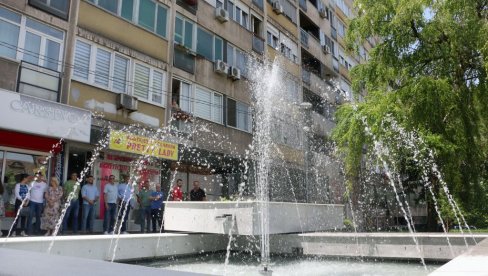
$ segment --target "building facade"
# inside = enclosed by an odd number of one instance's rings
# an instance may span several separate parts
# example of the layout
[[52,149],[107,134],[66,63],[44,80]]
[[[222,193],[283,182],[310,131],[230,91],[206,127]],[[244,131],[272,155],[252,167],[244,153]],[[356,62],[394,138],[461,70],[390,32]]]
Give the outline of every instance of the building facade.
[[[112,173],[117,177],[137,171],[138,176],[153,183],[162,183],[165,191],[178,177],[184,180],[184,191],[188,192],[193,179],[204,183],[209,199],[214,200],[231,197],[239,192],[239,183],[246,182],[253,169],[242,159],[253,160],[246,155],[253,138],[252,96],[250,90],[250,61],[279,60],[285,89],[281,98],[290,105],[273,126],[273,137],[285,161],[277,167],[273,180],[292,183],[293,195],[271,188],[271,200],[328,203],[341,203],[344,189],[340,166],[328,155],[330,150],[326,142],[334,126],[334,111],[351,93],[349,69],[366,60],[372,44],[361,45],[359,55],[349,55],[344,49],[344,38],[348,22],[355,14],[352,0],[126,0],[0,0],[0,97],[2,104],[0,126],[0,174],[6,185],[12,187],[19,172],[31,173],[42,167],[47,175],[56,175],[64,181],[71,172],[80,173],[87,164],[101,189]],[[311,102],[310,120],[311,132],[303,133],[304,122],[288,115],[299,111],[302,102]],[[140,156],[147,154],[143,149],[157,142],[159,154],[150,153],[141,165]],[[310,173],[308,167],[320,163],[327,164],[326,169]],[[252,196],[252,186],[243,194]],[[116,150],[122,142],[126,150]],[[103,215],[103,203],[98,214]]]

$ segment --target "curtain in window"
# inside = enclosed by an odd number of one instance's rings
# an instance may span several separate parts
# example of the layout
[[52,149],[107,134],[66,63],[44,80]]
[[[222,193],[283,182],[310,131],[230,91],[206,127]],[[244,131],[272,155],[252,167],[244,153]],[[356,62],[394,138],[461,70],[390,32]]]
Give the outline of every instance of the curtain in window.
[[161,72],[153,71],[152,88],[152,101],[159,104],[163,104],[164,102],[165,96],[163,93],[163,88],[164,76]]
[[188,112],[192,112],[191,107],[191,88],[190,84],[182,82],[180,84],[180,107],[183,111]]
[[129,60],[118,55],[115,55],[114,63],[113,76],[113,89],[118,92],[125,93],[126,93],[127,89],[127,77]]
[[215,122],[222,123],[223,117],[223,96],[219,94],[215,93],[213,93],[212,118],[213,121]]
[[249,119],[248,121],[249,115],[249,110],[248,105],[238,102],[237,105],[236,109],[237,113],[237,128],[248,131]]
[[97,50],[96,57],[95,78],[95,83],[96,83],[103,86],[108,87],[109,83],[109,78],[111,62],[111,53],[102,49],[98,48]]
[[209,120],[213,119],[212,118],[212,111],[211,113],[212,105],[212,93],[201,89],[202,88],[196,88],[195,93],[195,100],[194,104],[195,108],[195,115],[202,118]]
[[134,77],[134,96],[147,100],[149,97],[149,84],[150,72],[150,68],[143,66],[139,64],[135,64]]
[[88,44],[77,40],[75,48],[74,67],[73,75],[79,78],[86,80],[88,80],[89,72],[90,57],[91,51],[91,46]]

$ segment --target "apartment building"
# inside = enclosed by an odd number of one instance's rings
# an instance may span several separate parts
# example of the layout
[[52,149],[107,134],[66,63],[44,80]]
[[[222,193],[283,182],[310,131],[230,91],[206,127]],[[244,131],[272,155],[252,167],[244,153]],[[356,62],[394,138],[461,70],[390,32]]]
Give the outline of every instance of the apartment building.
[[[252,169],[242,163],[253,137],[252,100],[249,81],[249,62],[279,59],[286,88],[282,100],[291,103],[289,113],[301,112],[300,103],[311,102],[310,122],[312,133],[303,134],[303,124],[284,114],[273,128],[273,138],[279,145],[296,192],[293,198],[276,189],[270,196],[275,200],[337,203],[342,201],[343,182],[339,166],[333,164],[313,179],[303,177],[308,163],[331,162],[325,142],[334,125],[334,112],[351,92],[349,69],[366,59],[372,44],[362,45],[358,56],[347,54],[344,48],[344,38],[349,18],[354,16],[352,0],[211,0],[0,0],[0,106],[0,170],[4,183],[16,183],[15,176],[21,172],[31,173],[41,167],[49,175],[54,174],[63,179],[73,171],[80,173],[89,161],[92,173],[102,189],[110,174],[119,176],[134,169],[134,162],[143,154],[149,143],[158,145],[158,149],[139,171],[143,179],[169,186],[172,179],[183,178],[188,192],[193,179],[205,184],[208,196],[212,201],[235,194]],[[165,128],[169,123],[177,130],[173,137],[154,138],[158,128]],[[105,138],[106,146],[97,146]],[[98,213],[103,215],[103,203]],[[137,125],[137,130],[126,126]]]

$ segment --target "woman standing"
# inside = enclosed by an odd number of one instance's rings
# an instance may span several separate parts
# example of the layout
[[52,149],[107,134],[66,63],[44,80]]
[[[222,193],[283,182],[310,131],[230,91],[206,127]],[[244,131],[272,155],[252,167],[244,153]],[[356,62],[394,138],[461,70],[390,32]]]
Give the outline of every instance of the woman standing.
[[55,228],[59,218],[60,213],[61,199],[63,195],[63,189],[59,185],[59,180],[55,176],[51,177],[50,185],[46,191],[44,196],[46,200],[46,207],[45,207],[42,219],[42,228],[47,230],[45,236],[49,236],[53,234]]
[[4,189],[3,184],[0,178],[0,237],[4,236],[3,235],[3,232],[1,230],[1,220],[5,215],[5,207],[3,197]]
[[[27,223],[29,212],[29,206],[28,208],[29,200],[29,190],[30,188],[28,183],[32,179],[28,174],[22,173],[19,177],[20,182],[16,184],[14,191],[16,199],[15,204],[15,214],[18,214],[18,210],[21,209],[20,215],[15,221],[13,228],[14,232],[12,234],[13,238],[20,232],[20,236],[26,236],[25,231],[27,228]],[[20,229],[17,229],[17,226],[20,219]]]

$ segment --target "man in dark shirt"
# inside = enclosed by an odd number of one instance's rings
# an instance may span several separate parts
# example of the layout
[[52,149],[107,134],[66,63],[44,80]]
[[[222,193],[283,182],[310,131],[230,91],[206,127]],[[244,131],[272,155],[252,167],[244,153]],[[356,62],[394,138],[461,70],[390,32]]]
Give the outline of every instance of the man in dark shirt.
[[190,193],[190,200],[193,201],[206,201],[206,195],[204,190],[200,188],[200,186],[199,181],[194,181],[193,184],[193,188]]

